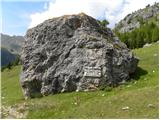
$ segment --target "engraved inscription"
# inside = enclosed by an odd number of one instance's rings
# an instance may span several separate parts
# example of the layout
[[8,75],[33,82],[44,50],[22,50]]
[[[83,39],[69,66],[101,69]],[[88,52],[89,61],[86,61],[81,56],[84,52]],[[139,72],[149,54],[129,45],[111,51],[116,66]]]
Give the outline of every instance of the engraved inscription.
[[85,67],[84,70],[84,76],[87,77],[101,77],[101,68],[99,67]]

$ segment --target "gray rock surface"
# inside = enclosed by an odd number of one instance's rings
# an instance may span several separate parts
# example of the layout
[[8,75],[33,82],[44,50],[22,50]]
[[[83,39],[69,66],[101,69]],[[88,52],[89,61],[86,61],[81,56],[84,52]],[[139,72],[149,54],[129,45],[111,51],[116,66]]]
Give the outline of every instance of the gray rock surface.
[[23,90],[25,98],[30,98],[49,95],[62,92],[79,91],[86,91],[95,90],[102,86],[112,86],[117,85],[121,82],[129,79],[130,75],[135,72],[138,62],[138,60],[133,54],[126,46],[126,45],[118,40],[109,28],[105,28],[98,23],[95,19],[82,13],[77,15],[71,15],[50,19],[40,24],[34,28],[28,30],[25,38],[25,42],[21,56],[23,67],[20,80]]

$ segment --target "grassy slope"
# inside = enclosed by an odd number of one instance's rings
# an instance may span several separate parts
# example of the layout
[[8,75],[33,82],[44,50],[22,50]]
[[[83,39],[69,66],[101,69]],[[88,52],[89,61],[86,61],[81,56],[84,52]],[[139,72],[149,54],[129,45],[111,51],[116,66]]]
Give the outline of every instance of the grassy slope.
[[[25,101],[29,105],[29,109],[28,118],[158,118],[158,59],[158,44],[153,44],[151,47],[134,50],[134,53],[140,58],[139,67],[137,71],[136,75],[134,75],[134,80],[130,82],[125,85],[122,85],[116,88],[109,92],[104,91],[88,92],[83,92],[75,93],[77,92],[69,93],[64,93],[46,97],[33,99]],[[24,102],[22,93],[19,84],[19,80],[20,66],[17,66],[11,70],[5,70],[2,74],[2,97],[4,97],[2,100],[2,104],[6,106],[7,105],[13,105],[19,103]],[[127,106],[130,108],[127,110],[122,110],[122,108]],[[149,104],[152,104],[152,106],[148,107]]]

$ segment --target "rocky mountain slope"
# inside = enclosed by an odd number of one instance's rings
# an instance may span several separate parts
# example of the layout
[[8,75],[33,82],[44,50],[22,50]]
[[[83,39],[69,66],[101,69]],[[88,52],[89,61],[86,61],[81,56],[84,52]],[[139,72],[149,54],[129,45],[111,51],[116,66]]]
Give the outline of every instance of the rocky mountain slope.
[[145,22],[152,21],[156,22],[157,26],[159,25],[159,3],[155,3],[155,4],[151,6],[151,5],[146,6],[144,9],[140,9],[130,14],[129,14],[122,20],[117,24],[116,23],[115,30],[116,30],[121,33],[129,32],[135,29],[135,28],[139,28],[141,24],[143,24]]
[[34,28],[28,30],[25,37],[26,41],[24,45],[23,50],[21,57],[22,61],[23,69],[21,76],[21,84],[26,98],[35,97],[39,95],[44,95],[53,94],[61,92],[74,91],[84,91],[97,90],[99,87],[114,86],[129,79],[131,74],[135,72],[138,62],[138,60],[126,46],[125,44],[116,39],[114,35],[110,29],[100,25],[98,21],[91,17],[82,13],[77,15],[66,15],[61,17],[50,19],[39,25]]
[[140,9],[136,11],[131,14],[129,14],[122,20],[116,25],[113,31],[115,32],[116,36],[118,36],[120,40],[126,44],[128,48],[134,49],[137,48],[141,48],[146,44],[155,42],[159,40],[159,3],[155,3],[155,4],[151,6],[149,5],[145,7],[147,8],[141,9]]
[[12,53],[16,54],[20,54],[22,46],[24,42],[24,37],[22,36],[11,36],[4,34],[1,33],[0,35],[1,37],[1,45],[2,47],[7,49]]

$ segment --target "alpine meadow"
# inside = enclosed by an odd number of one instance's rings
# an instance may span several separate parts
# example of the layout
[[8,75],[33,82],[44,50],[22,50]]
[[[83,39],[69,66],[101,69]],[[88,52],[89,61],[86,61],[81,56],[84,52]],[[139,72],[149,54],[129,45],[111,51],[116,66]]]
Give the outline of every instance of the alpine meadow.
[[0,34],[1,42],[1,118],[4,119],[158,119],[159,117],[159,5],[158,0],[139,1],[139,3],[135,0],[126,0],[108,1],[88,0],[84,1],[76,0],[49,0],[47,1],[40,1],[32,2],[28,1],[2,2],[2,25],[4,26]]

